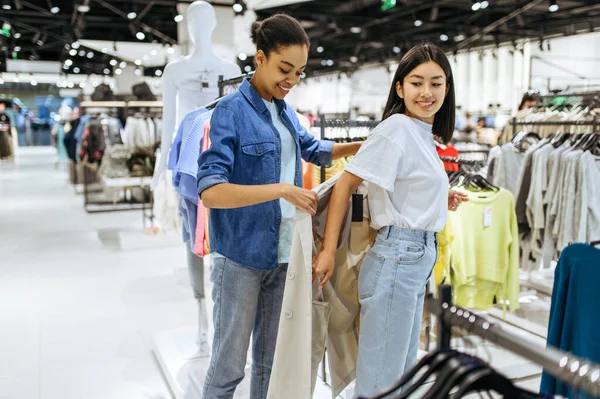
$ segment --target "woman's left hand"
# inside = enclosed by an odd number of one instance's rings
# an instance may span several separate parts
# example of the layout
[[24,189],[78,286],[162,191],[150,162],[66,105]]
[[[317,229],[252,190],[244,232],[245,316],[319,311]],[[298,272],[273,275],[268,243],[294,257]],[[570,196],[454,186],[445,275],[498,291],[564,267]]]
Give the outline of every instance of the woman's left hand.
[[468,195],[454,190],[450,190],[448,194],[448,210],[452,211],[456,211],[461,203],[464,202],[468,201]]

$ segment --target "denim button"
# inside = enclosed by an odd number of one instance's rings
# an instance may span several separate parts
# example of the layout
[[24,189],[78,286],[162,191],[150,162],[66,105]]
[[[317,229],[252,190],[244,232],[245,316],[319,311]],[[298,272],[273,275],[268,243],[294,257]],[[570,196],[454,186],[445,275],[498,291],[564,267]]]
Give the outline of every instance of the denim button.
[[288,279],[293,280],[295,277],[295,273],[293,271],[289,271],[287,275]]
[[284,313],[285,318],[288,319],[292,319],[293,317],[293,312],[290,310],[286,310]]

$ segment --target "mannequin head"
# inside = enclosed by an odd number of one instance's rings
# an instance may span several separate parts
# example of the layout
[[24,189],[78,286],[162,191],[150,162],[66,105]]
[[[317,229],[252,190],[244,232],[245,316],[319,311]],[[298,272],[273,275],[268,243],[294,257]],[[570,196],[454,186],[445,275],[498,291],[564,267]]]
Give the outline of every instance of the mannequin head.
[[189,7],[187,11],[187,26],[190,38],[194,44],[198,44],[211,37],[212,33],[216,26],[216,16],[213,6],[204,1],[194,1]]

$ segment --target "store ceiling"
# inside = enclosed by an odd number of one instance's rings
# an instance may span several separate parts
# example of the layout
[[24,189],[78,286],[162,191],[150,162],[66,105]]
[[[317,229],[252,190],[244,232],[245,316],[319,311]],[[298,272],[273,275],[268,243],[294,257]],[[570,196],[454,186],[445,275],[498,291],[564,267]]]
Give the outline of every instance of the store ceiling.
[[[550,0],[490,0],[487,8],[472,12],[473,0],[396,0],[396,6],[382,12],[382,0],[247,0],[248,5],[254,4],[257,15],[262,18],[278,12],[285,12],[301,20],[313,42],[308,72],[314,74],[354,70],[365,63],[380,62],[397,59],[411,46],[424,41],[431,41],[450,51],[514,41],[523,38],[539,39],[553,35],[568,35],[600,28],[600,0],[556,0],[559,7],[557,12],[549,13]],[[129,41],[161,44],[165,46],[177,43],[176,3],[192,1],[160,0],[0,0],[1,6],[10,5],[10,9],[0,8],[0,21],[11,23],[10,37],[0,36],[0,71],[4,69],[5,58],[13,58],[16,49],[18,59],[65,60],[73,57],[73,64],[65,71],[71,73],[76,68],[79,73],[104,73],[108,66],[111,75],[116,68],[108,64],[114,55],[99,53],[92,48],[81,46],[75,57],[69,55],[72,43],[79,39],[113,42]],[[215,6],[230,7],[234,0],[210,1]],[[141,41],[137,36],[140,31],[145,35]],[[423,21],[421,26],[415,26],[415,20]]]

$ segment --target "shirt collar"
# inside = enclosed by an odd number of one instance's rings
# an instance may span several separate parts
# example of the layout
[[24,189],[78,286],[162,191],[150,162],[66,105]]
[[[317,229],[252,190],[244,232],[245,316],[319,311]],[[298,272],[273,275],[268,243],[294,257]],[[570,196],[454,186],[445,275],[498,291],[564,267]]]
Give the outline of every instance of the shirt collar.
[[410,117],[409,117],[418,127],[418,129],[421,134],[425,139],[429,140],[434,141],[434,138],[432,133],[433,127],[433,125],[422,121],[416,118]]
[[[260,113],[263,113],[268,110],[262,98],[254,88],[249,82],[250,78],[245,78],[240,86],[239,90],[246,98],[255,109]],[[277,105],[280,112],[286,109],[288,104],[283,100],[279,100],[274,98],[273,100]]]

